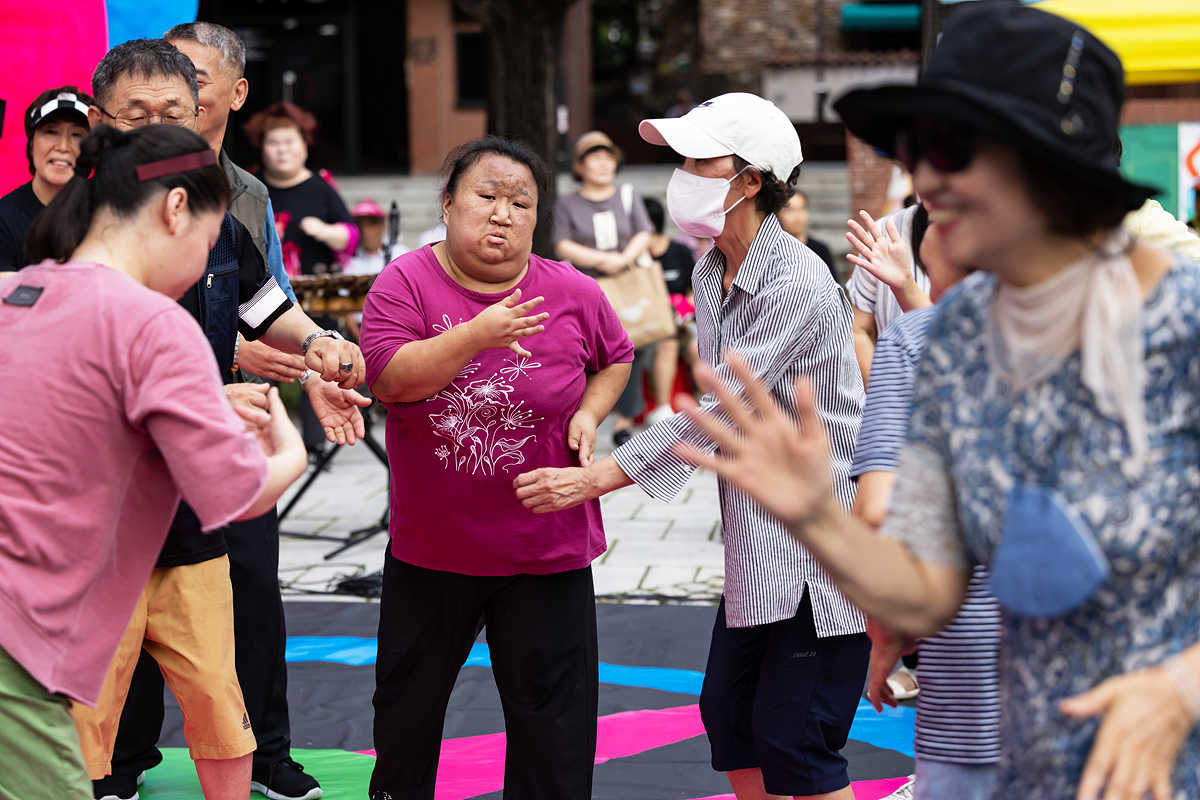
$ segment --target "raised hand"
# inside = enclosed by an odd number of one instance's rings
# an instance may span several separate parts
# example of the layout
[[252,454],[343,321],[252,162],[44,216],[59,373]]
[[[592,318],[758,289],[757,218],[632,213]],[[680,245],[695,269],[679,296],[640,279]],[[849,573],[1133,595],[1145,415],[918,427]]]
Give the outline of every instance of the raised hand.
[[803,376],[796,383],[795,403],[800,422],[799,427],[779,405],[741,357],[730,351],[725,359],[733,375],[742,384],[745,400],[720,382],[711,368],[701,364],[694,373],[700,386],[718,399],[733,426],[704,411],[689,397],[679,398],[688,417],[719,446],[717,452],[710,454],[686,443],[676,445],[675,452],[682,458],[701,467],[710,469],[745,492],[786,525],[795,528],[834,503],[828,439],[816,409],[811,386]]
[[543,324],[549,317],[549,313],[531,314],[532,310],[545,301],[543,296],[539,296],[521,304],[521,289],[516,289],[508,296],[482,311],[467,323],[478,344],[478,350],[507,348],[524,357],[529,357],[533,354],[523,347],[519,340],[543,332],[545,328]]
[[847,240],[857,253],[852,252],[846,256],[852,263],[865,269],[881,281],[894,289],[902,288],[912,279],[913,263],[910,245],[902,239],[894,221],[890,218],[885,221],[886,236],[876,234],[877,223],[866,210],[859,211],[863,224],[851,218],[847,223],[850,230],[846,235]]

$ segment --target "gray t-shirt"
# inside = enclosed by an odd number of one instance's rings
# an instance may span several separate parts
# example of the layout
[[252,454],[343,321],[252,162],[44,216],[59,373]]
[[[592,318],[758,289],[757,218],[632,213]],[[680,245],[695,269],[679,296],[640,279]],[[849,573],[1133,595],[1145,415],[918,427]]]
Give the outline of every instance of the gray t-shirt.
[[[636,191],[622,186],[604,201],[592,201],[576,193],[558,198],[555,213],[554,241],[569,240],[581,245],[604,251],[623,251],[635,234],[653,231],[653,226],[646,211],[642,198]],[[586,274],[595,275],[600,273],[590,269],[582,269]]]

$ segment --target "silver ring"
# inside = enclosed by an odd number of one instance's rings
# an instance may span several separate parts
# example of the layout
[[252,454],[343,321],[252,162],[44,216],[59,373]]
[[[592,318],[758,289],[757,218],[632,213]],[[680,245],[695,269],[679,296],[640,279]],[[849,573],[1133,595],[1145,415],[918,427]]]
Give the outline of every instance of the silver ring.
[[352,371],[353,367],[353,363],[342,363],[338,366],[342,372],[348,372]]

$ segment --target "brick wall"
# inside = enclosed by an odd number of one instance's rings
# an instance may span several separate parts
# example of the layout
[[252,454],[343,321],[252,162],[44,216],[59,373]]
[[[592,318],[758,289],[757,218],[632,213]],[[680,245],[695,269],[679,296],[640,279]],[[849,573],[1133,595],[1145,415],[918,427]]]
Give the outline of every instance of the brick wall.
[[1140,98],[1128,99],[1123,109],[1121,123],[1126,124],[1167,124],[1171,123],[1200,121],[1200,97]]
[[849,174],[851,213],[856,214],[858,210],[864,209],[874,216],[878,216],[884,205],[893,162],[878,155],[872,147],[847,132],[847,162]]
[[[711,74],[757,73],[765,65],[815,56],[818,47],[817,0],[701,0],[701,67],[704,72]],[[826,51],[840,49],[840,10],[844,0],[824,0],[823,33]]]

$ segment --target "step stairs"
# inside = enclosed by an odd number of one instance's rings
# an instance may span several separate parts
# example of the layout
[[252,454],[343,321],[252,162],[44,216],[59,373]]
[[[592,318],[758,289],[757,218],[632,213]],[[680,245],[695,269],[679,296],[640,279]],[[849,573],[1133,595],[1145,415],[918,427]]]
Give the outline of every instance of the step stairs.
[[[400,207],[402,238],[409,247],[416,246],[422,232],[436,225],[440,219],[439,193],[443,180],[440,176],[372,175],[336,177],[338,187],[348,206],[368,197],[373,199],[386,210],[394,199]],[[848,271],[844,256],[847,246],[844,234],[850,201],[848,171],[845,163],[815,163],[803,165],[798,185],[809,194],[811,234],[829,245],[843,274]],[[666,188],[673,169],[671,165],[638,165],[624,167],[618,174],[618,182],[632,184],[640,194],[656,198],[665,203]],[[578,185],[569,173],[559,173],[556,185],[560,194],[575,192]],[[675,229],[668,217],[668,234]]]

